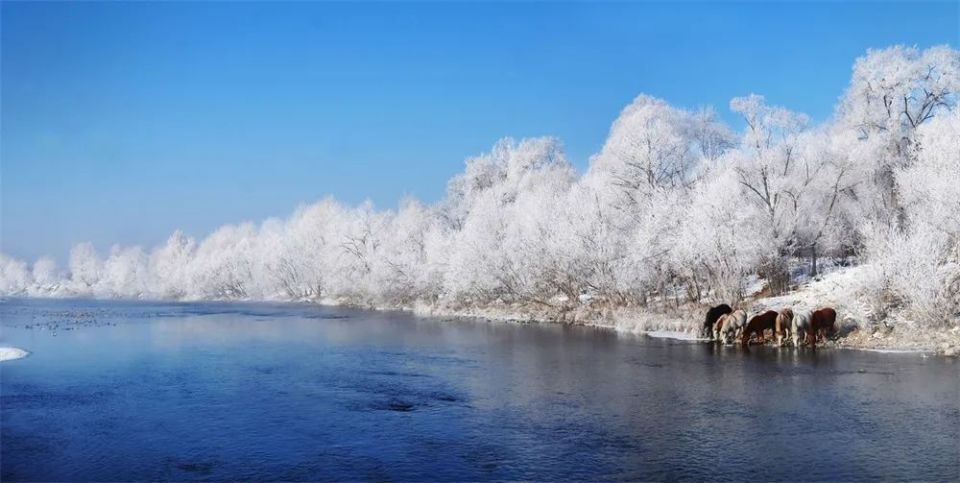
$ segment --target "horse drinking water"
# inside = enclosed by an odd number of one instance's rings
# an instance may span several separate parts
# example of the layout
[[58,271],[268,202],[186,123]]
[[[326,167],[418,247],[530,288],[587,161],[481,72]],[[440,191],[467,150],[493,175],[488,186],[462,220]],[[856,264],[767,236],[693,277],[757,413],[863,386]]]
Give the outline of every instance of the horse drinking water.
[[721,317],[715,325],[716,339],[721,342],[726,342],[732,338],[736,338],[742,331],[746,323],[747,313],[741,309]]
[[775,326],[775,330],[778,346],[782,346],[786,335],[790,332],[792,321],[794,317],[794,311],[790,308],[783,308],[779,313],[776,319]]
[[794,347],[799,347],[799,341],[802,339],[806,340],[812,348],[816,348],[816,343],[819,335],[825,337],[836,333],[835,323],[836,317],[836,312],[834,308],[826,307],[807,313],[799,313],[795,314],[791,326],[793,334]]
[[762,344],[765,340],[764,332],[768,329],[776,331],[776,321],[779,315],[776,311],[769,310],[753,317],[747,323],[741,339],[741,346],[747,347],[752,334],[757,334]]
[[701,333],[708,337],[712,337],[714,332],[715,325],[721,316],[731,313],[733,310],[728,304],[721,304],[709,309],[706,314]]
[[812,336],[812,342],[815,348],[817,338],[822,335],[825,338],[836,333],[835,320],[836,322],[836,310],[830,307],[825,307],[812,312],[810,318],[810,336]]

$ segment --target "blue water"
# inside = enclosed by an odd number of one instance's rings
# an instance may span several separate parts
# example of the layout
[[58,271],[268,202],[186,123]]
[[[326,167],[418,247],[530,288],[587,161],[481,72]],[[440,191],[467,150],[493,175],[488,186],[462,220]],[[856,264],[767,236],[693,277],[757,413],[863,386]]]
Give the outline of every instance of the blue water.
[[7,300],[0,304],[0,343],[32,351],[26,359],[0,363],[0,476],[4,480],[391,480],[847,480],[960,480],[960,364],[948,359],[839,350],[800,351],[764,348],[745,353],[737,348],[616,334],[605,330],[554,325],[522,325],[417,318],[407,314],[294,305]]

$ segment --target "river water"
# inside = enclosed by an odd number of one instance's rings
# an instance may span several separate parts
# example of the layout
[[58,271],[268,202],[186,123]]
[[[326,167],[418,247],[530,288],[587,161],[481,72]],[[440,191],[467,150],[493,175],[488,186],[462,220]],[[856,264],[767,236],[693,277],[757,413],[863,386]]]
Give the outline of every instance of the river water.
[[408,314],[298,305],[10,300],[0,303],[0,343],[29,350],[29,357],[0,364],[0,476],[4,480],[386,480],[390,481],[535,480],[960,480],[960,363],[916,354],[887,354],[842,350],[751,349],[624,335],[593,328],[418,318]]

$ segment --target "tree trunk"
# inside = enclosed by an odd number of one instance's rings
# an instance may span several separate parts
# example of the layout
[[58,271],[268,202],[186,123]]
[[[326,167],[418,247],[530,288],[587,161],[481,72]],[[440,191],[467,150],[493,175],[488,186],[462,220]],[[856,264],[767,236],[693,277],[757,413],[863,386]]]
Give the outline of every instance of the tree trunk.
[[811,278],[818,276],[817,259],[817,252],[816,243],[811,244]]

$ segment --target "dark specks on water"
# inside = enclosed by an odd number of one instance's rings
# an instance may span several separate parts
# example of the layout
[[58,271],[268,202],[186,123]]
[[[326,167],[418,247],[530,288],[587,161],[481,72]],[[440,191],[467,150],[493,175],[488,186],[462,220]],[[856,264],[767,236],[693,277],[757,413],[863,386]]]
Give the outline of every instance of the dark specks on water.
[[582,327],[420,319],[404,313],[381,313],[300,305],[5,300],[0,307],[0,343],[30,350],[31,357],[0,364],[0,477],[4,480],[392,480],[403,481],[520,480],[957,480],[960,476],[960,366],[952,359],[837,350],[803,351],[738,348],[628,336]]

